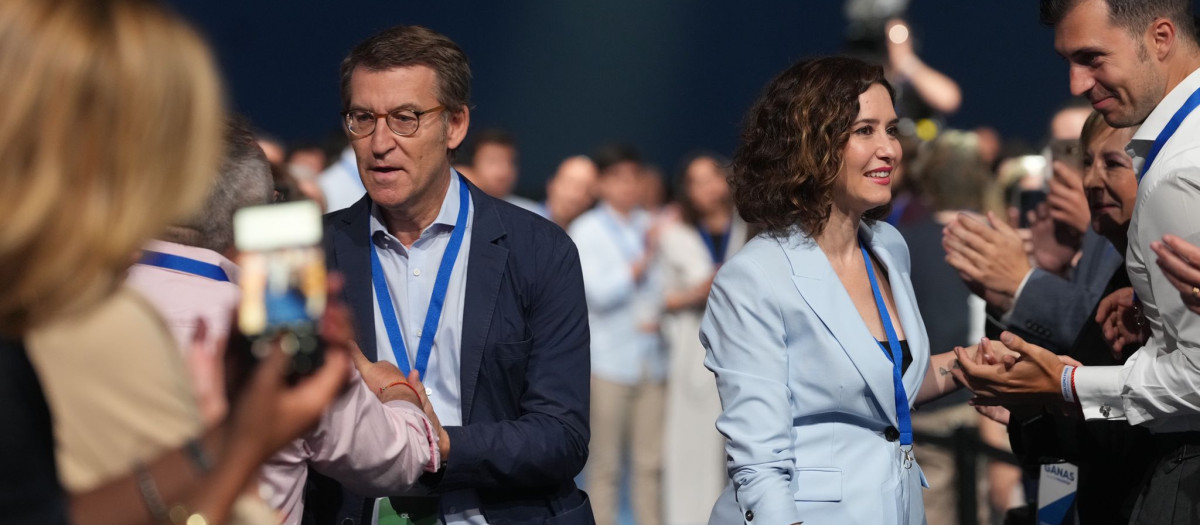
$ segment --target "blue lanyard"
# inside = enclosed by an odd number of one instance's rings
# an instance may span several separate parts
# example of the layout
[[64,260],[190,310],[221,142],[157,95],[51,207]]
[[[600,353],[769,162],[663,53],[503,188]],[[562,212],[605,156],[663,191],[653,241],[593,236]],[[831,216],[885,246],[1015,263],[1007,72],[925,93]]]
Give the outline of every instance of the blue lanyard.
[[604,216],[604,223],[608,228],[614,241],[622,253],[626,260],[632,262],[637,260],[640,254],[640,249],[636,246],[631,246],[625,233],[611,209],[604,209],[602,212]]
[[[463,241],[467,224],[470,201],[469,190],[464,178],[459,174],[460,191],[459,200],[460,207],[455,225],[441,260],[423,326],[413,367],[417,370],[420,378],[424,378],[448,289],[450,277]],[[393,352],[398,368],[407,375],[410,371],[409,358],[397,315],[392,303],[385,276],[374,242],[370,242],[372,262],[372,280],[381,315]]]
[[1175,113],[1158,135],[1153,144],[1138,175],[1139,182],[1149,170],[1153,162],[1167,141],[1171,138],[1183,121],[1200,103],[1200,89],[1198,87]]
[[139,264],[163,268],[206,278],[221,282],[230,282],[228,275],[220,266],[181,256],[147,250],[143,252]]
[[724,233],[724,240],[719,253],[716,247],[714,240],[704,226],[698,223],[696,227],[711,256],[714,263],[719,265],[724,262],[730,240],[733,223],[731,219]]
[[885,351],[893,365],[893,380],[901,446],[911,447],[913,443],[913,435],[910,410],[907,395],[902,382],[902,367],[903,357],[897,334],[892,324],[875,275],[869,253],[860,239],[860,245],[875,300],[887,337],[890,354]]

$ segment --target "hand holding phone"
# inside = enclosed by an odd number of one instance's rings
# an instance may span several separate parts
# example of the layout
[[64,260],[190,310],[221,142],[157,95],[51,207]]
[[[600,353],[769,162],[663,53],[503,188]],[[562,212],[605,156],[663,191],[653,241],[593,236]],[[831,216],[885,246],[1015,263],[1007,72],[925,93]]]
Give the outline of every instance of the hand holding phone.
[[234,216],[235,244],[240,253],[242,298],[238,316],[239,332],[249,340],[252,354],[259,360],[269,354],[269,344],[277,343],[290,360],[290,375],[298,377],[310,374],[323,363],[322,345],[318,335],[319,322],[326,305],[326,279],[321,240],[321,213],[318,205],[310,200],[242,208]]

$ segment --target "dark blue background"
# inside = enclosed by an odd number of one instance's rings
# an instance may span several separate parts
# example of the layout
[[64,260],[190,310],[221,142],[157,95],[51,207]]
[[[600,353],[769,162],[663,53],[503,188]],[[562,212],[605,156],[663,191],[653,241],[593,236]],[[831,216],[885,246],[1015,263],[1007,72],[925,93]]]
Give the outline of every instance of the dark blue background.
[[[210,38],[227,78],[234,106],[262,129],[285,140],[318,139],[338,129],[338,64],[351,47],[374,32],[395,24],[424,24],[453,38],[470,56],[474,75],[472,129],[497,126],[510,130],[519,139],[522,169],[519,193],[540,196],[544,179],[564,156],[588,152],[607,140],[629,141],[670,174],[681,156],[696,147],[731,153],[741,117],[765,83],[790,63],[805,56],[839,52],[846,26],[840,0],[712,2],[619,0],[597,2],[534,0],[515,2],[294,1],[169,0]],[[924,61],[955,78],[963,89],[963,107],[948,120],[953,127],[995,126],[1003,135],[1036,143],[1043,137],[1048,114],[1068,97],[1066,64],[1052,51],[1052,32],[1037,22],[1037,2],[1004,0],[952,1],[914,0],[908,14]]]

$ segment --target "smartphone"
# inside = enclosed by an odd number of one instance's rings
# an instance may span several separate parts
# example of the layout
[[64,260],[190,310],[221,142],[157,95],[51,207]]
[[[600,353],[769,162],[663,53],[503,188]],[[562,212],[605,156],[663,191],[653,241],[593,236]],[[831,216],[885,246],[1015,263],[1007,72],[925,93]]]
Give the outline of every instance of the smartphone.
[[285,203],[246,207],[237,211],[234,216],[235,245],[239,252],[240,280],[242,296],[237,319],[238,330],[249,342],[249,349],[255,358],[265,357],[272,344],[277,344],[291,359],[290,377],[297,378],[311,373],[323,365],[323,348],[317,330],[326,305],[326,273],[321,243],[322,233],[321,210],[312,200]]
[[1049,146],[1051,162],[1060,162],[1066,165],[1078,174],[1082,174],[1083,170],[1083,155],[1081,143],[1079,139],[1059,139],[1051,142]]
[[1022,190],[1019,194],[1019,228],[1029,228],[1028,212],[1036,210],[1037,206],[1046,200],[1048,193],[1044,190],[1039,189],[1035,190]]

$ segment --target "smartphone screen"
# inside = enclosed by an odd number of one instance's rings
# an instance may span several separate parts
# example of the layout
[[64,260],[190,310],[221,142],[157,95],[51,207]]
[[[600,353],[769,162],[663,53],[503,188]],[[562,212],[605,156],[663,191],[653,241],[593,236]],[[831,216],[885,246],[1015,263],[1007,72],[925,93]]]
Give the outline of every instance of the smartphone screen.
[[1019,193],[1019,228],[1029,228],[1028,212],[1036,210],[1037,205],[1045,201],[1047,197],[1046,191],[1040,190],[1024,190]]
[[317,329],[326,304],[325,266],[320,242],[322,233],[320,207],[310,200],[242,208],[234,215],[235,245],[239,251],[240,279],[242,298],[238,314],[238,330],[251,341],[252,352],[259,358],[265,356],[269,343],[276,342],[292,360],[291,373],[295,376],[307,375],[322,365],[323,355]]

